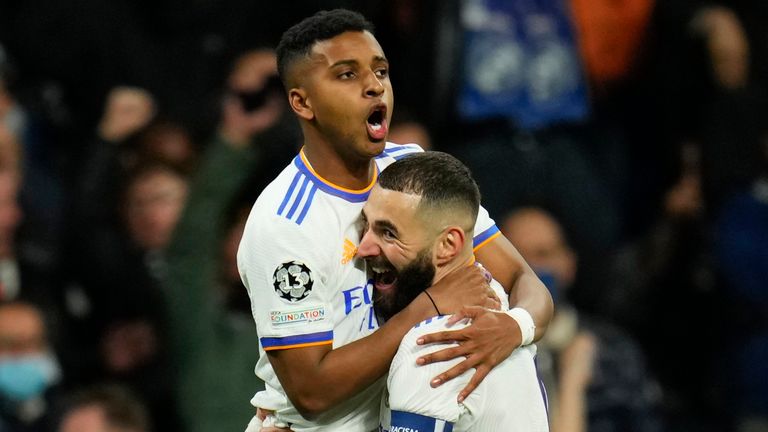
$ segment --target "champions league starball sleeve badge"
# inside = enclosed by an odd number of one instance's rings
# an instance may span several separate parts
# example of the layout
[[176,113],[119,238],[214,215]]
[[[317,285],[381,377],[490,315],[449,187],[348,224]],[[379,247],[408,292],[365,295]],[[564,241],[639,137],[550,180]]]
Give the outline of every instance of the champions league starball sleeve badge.
[[276,269],[273,275],[273,285],[276,293],[283,299],[291,303],[295,303],[304,299],[311,293],[313,285],[313,278],[310,270],[305,264],[295,261],[291,261],[282,264]]

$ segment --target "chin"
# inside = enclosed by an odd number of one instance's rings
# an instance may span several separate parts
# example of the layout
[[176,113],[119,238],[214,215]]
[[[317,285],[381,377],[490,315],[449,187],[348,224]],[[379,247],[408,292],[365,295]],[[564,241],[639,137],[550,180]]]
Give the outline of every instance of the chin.
[[373,140],[373,139],[369,137],[368,140],[368,147],[370,147],[373,153],[374,151],[376,156],[383,152],[384,149],[386,145],[386,138],[384,138],[380,140]]

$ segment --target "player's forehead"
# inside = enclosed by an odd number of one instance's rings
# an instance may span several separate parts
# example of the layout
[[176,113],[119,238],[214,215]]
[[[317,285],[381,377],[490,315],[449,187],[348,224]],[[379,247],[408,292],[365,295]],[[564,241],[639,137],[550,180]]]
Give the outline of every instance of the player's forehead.
[[417,213],[422,196],[382,188],[377,183],[371,191],[368,199],[363,209],[363,214],[369,223],[374,223],[378,221],[385,221],[399,227],[405,227],[410,226]]
[[354,61],[363,64],[379,61],[387,62],[383,50],[373,34],[367,31],[347,31],[328,39],[316,42],[313,46],[310,52],[310,61],[315,65],[329,67],[340,62]]

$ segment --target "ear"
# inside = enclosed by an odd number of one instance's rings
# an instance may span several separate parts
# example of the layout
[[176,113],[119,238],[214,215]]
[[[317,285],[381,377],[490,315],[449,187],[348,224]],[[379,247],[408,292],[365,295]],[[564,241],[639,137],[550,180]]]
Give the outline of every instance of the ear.
[[312,106],[305,89],[300,87],[301,88],[293,88],[289,90],[288,95],[289,104],[296,115],[303,119],[308,121],[314,119],[314,113],[312,110]]
[[449,226],[439,235],[434,249],[435,257],[435,264],[439,266],[451,261],[452,259],[462,251],[466,240],[465,231],[458,226]]

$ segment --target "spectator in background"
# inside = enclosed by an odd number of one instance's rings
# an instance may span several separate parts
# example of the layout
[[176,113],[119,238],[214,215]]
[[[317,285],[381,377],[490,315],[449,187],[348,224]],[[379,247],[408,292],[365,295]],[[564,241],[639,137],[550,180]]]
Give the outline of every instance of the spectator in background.
[[94,238],[83,254],[90,266],[89,272],[83,279],[92,297],[97,333],[97,353],[101,368],[107,378],[116,379],[129,385],[147,401],[155,427],[171,427],[169,423],[160,423],[173,419],[169,405],[173,405],[173,368],[167,357],[169,347],[166,327],[165,294],[162,290],[162,283],[167,273],[165,250],[172,238],[172,234],[185,203],[188,191],[187,178],[169,166],[153,162],[139,166],[130,174],[122,194],[121,223],[116,231],[94,232]]
[[[20,230],[24,222],[24,212],[21,207],[20,196],[24,174],[20,165],[20,149],[14,135],[0,122],[0,301],[24,300],[32,302],[40,307],[47,320],[57,324],[60,314],[55,289],[55,272],[49,261],[34,253],[34,249]],[[57,345],[59,341],[59,334],[52,337],[52,344]]]
[[724,201],[734,193],[749,187],[759,168],[755,155],[760,143],[764,115],[766,108],[765,91],[750,74],[752,47],[742,22],[734,11],[723,6],[704,6],[693,11],[688,25],[690,30],[689,51],[698,56],[691,58],[690,69],[682,71],[682,88],[686,89],[683,110],[689,117],[685,137],[700,146],[701,156],[702,190],[708,217],[715,217]]
[[[20,184],[20,175],[17,169],[0,169],[0,270],[0,299],[9,300],[17,298],[21,293],[21,285],[19,264],[16,254],[16,232],[22,218],[22,213],[18,201],[18,196]],[[0,136],[0,141],[4,140]]]
[[71,395],[59,422],[57,432],[151,432],[147,411],[143,403],[127,389],[114,385],[101,385],[85,389]]
[[89,383],[107,378],[127,384],[146,401],[154,427],[170,430],[177,429],[173,391],[173,375],[167,357],[166,319],[161,281],[166,271],[164,252],[185,202],[187,191],[187,176],[178,170],[191,161],[183,159],[176,167],[152,158],[156,144],[144,144],[138,139],[155,117],[155,104],[152,95],[142,89],[118,87],[110,93],[91,153],[81,176],[73,215],[74,235],[69,239],[71,282],[65,289],[68,324],[67,371],[73,383]]
[[155,160],[169,165],[186,174],[192,174],[196,168],[197,150],[188,131],[180,125],[168,120],[155,120],[139,135],[137,146],[138,158],[142,160]]
[[[251,196],[259,192],[263,185],[256,181],[281,154],[288,154],[287,158],[276,165],[280,167],[289,162],[300,141],[284,131],[284,117],[290,117],[282,94],[269,88],[267,83],[277,73],[275,54],[267,49],[245,52],[235,64],[228,83],[230,91],[223,103],[222,119],[217,133],[209,144],[193,181],[188,202],[167,252],[168,272],[165,288],[169,310],[173,363],[179,378],[177,397],[186,432],[210,432],[242,430],[253,415],[253,408],[247,401],[265,385],[253,374],[253,359],[258,357],[258,336],[250,314],[250,301],[237,269],[236,255],[246,219],[253,201]],[[261,105],[247,107],[235,93],[250,92],[252,99],[264,98]],[[237,198],[242,194],[249,198],[241,202]],[[272,148],[281,148],[277,153],[269,154]]]
[[555,314],[546,334],[539,344],[538,365],[548,393],[552,430],[556,432],[611,431],[641,432],[660,431],[656,388],[645,367],[643,353],[628,335],[606,322],[586,317],[569,304],[568,297],[577,273],[577,255],[569,246],[558,222],[542,209],[529,207],[516,209],[504,220],[502,231],[516,247],[550,290],[556,305]]
[[136,164],[137,157],[130,140],[146,128],[155,115],[156,110],[153,96],[143,89],[128,87],[115,87],[108,95],[103,115],[98,125],[96,136],[88,152],[80,174],[75,192],[75,222],[81,224],[80,230],[90,230],[94,225],[103,225],[113,220],[119,197],[119,191],[128,171]]
[[404,145],[405,144],[418,143],[425,151],[432,149],[432,140],[428,129],[425,124],[421,122],[414,117],[410,116],[404,109],[400,108],[393,120],[387,139],[391,142]]
[[50,403],[60,376],[60,369],[55,355],[48,341],[46,326],[42,311],[32,303],[16,302],[0,303],[0,429],[4,432],[45,432],[49,430]]
[[728,368],[721,378],[726,385],[729,412],[734,414],[735,426],[739,432],[766,430],[768,426],[768,339],[768,240],[768,140],[764,140],[761,154],[756,158],[762,162],[762,169],[749,188],[734,194],[725,204],[715,223],[716,240],[715,249],[719,265],[719,270],[723,277],[732,318],[726,325],[728,334],[740,335],[725,347],[725,360]]

